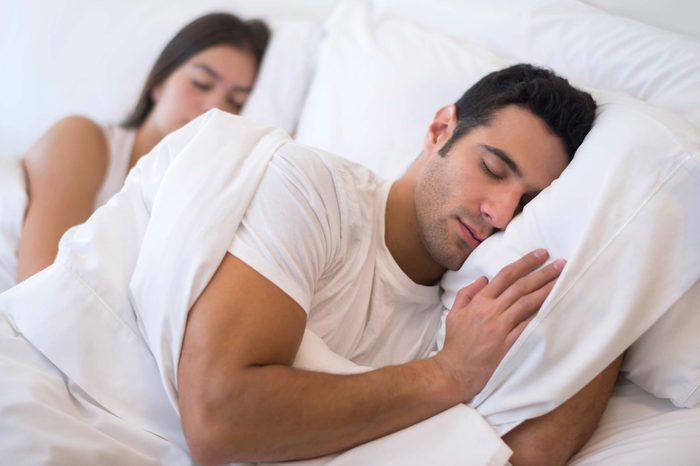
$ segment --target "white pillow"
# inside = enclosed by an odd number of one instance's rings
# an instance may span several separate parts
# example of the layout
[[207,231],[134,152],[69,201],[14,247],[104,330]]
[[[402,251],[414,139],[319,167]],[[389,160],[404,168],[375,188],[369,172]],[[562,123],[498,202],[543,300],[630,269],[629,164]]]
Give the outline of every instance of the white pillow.
[[422,0],[348,0],[340,3],[326,22],[315,74],[300,118],[297,135],[298,141],[337,153],[368,166],[381,176],[391,178],[399,176],[420,151],[426,128],[439,107],[454,101],[472,84],[487,73],[517,62],[530,62],[552,68],[576,84],[592,88],[624,91],[638,98],[680,113],[691,122],[700,125],[700,43],[627,19],[608,14],[593,7],[571,0],[527,0],[520,2],[504,0],[436,0],[428,5]]
[[254,88],[241,113],[242,115],[264,125],[279,127],[291,134],[295,131],[299,115],[306,96],[316,60],[316,55],[321,33],[321,23],[316,21],[286,20],[273,22],[271,26],[273,33],[269,44],[266,50]]
[[411,22],[442,35],[448,35],[458,40],[474,42],[510,59],[552,67],[572,80],[592,88],[622,91],[654,105],[673,110],[700,128],[700,42],[626,18],[613,15],[575,0],[433,0],[428,8],[423,0],[373,0],[376,18],[397,19]]
[[299,122],[296,138],[299,142],[325,149],[366,165],[382,177],[393,178],[399,176],[420,152],[427,128],[438,108],[457,100],[465,90],[486,74],[510,64],[480,47],[428,31],[402,20],[376,20],[370,2],[352,0],[340,4],[325,24],[325,35],[320,46],[316,71]]
[[700,281],[698,281],[634,344],[626,354],[623,369],[631,380],[635,380],[649,392],[659,397],[671,399],[677,406],[688,407],[700,406]]
[[[536,247],[547,247],[553,258],[564,257],[569,262],[546,302],[496,370],[483,392],[473,401],[483,415],[493,416],[497,424],[508,421],[508,414],[499,416],[518,393],[516,406],[546,406],[553,396],[563,402],[639,338],[700,279],[700,131],[676,116],[627,97],[598,94],[597,99],[601,105],[594,127],[561,177],[531,202],[503,233],[492,236],[471,254],[460,271],[445,274],[443,304],[449,309],[458,290],[481,275],[492,277],[504,266]],[[674,313],[679,318],[635,343],[625,366],[629,379],[658,396],[668,398],[678,406],[693,406],[699,398],[691,395],[700,382],[700,325],[696,302],[683,307],[684,299]],[[671,339],[678,342],[659,350]]]

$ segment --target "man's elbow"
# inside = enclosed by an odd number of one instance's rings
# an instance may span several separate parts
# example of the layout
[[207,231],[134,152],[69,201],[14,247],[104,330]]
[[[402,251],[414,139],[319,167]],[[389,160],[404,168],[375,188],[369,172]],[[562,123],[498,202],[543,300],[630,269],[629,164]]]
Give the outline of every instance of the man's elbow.
[[569,458],[556,453],[551,450],[531,448],[525,448],[518,451],[509,459],[511,466],[562,466],[566,464]]
[[187,436],[187,441],[191,457],[198,464],[204,466],[214,466],[222,464],[226,464],[226,460],[216,453],[219,451],[218,446],[213,444],[205,435],[199,434],[192,434]]
[[245,438],[249,437],[247,430],[241,427],[246,422],[241,416],[237,415],[235,407],[231,405],[230,400],[237,398],[232,393],[226,405],[206,396],[198,397],[197,401],[188,403],[184,406],[181,399],[181,412],[182,426],[191,455],[195,462],[203,466],[224,464],[236,462],[246,462],[251,460],[249,449],[251,445]]
[[585,443],[590,436],[587,432],[579,431],[573,431],[562,428],[552,429],[550,425],[539,423],[540,419],[536,419],[522,425],[517,429],[505,435],[504,439],[514,452],[509,461],[514,466],[564,466]]
[[556,448],[556,444],[545,445],[535,443],[527,445],[522,445],[517,449],[509,460],[512,466],[564,466],[569,460],[570,452]]
[[251,450],[250,437],[243,429],[238,429],[234,426],[222,426],[217,419],[207,423],[198,422],[187,425],[183,422],[186,440],[192,457],[196,463],[204,466],[253,461],[257,460]]

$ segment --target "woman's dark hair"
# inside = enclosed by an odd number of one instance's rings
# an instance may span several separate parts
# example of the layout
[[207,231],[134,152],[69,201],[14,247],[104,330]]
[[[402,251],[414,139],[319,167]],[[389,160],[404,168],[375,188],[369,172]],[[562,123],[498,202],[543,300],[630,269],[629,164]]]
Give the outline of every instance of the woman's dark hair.
[[201,17],[193,21],[180,30],[165,47],[156,61],[148,76],[136,105],[134,109],[122,124],[125,128],[138,128],[146,119],[154,105],[151,95],[153,88],[167,79],[177,68],[191,57],[203,50],[216,45],[228,45],[243,51],[251,52],[258,67],[270,38],[270,30],[262,20],[254,20],[244,21],[233,15],[225,13],[213,13]]
[[545,122],[553,133],[563,141],[570,160],[576,151],[591,128],[595,118],[596,104],[591,95],[572,86],[568,81],[549,70],[526,64],[519,64],[488,74],[466,91],[456,103],[457,125],[452,136],[439,152],[442,156],[446,155],[457,140],[475,127],[489,124],[497,110],[512,104],[526,108]]

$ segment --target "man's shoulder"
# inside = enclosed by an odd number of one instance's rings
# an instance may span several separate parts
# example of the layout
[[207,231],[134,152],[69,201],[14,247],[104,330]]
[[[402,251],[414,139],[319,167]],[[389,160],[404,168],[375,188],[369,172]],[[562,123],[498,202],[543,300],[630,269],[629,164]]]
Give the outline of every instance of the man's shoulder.
[[305,206],[315,212],[316,218],[323,218],[330,225],[336,225],[328,231],[336,231],[339,237],[351,242],[356,235],[365,235],[374,229],[373,222],[384,217],[376,211],[383,208],[383,196],[387,191],[387,181],[380,178],[366,167],[325,151],[295,143],[287,143],[275,155],[271,164],[275,171],[280,171],[286,186],[284,194],[298,199],[303,197]]
[[283,164],[288,164],[290,169],[295,171],[313,185],[326,184],[332,187],[336,194],[340,194],[348,192],[355,192],[359,194],[373,192],[385,182],[365,166],[324,150],[293,142],[289,142],[282,147],[275,157],[281,160]]

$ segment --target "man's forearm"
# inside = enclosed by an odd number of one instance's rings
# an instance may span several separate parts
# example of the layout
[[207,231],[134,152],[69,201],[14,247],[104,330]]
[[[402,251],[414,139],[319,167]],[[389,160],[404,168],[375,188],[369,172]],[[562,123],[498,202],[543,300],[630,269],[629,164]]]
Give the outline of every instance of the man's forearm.
[[[264,461],[309,458],[341,451],[414,424],[453,406],[461,401],[457,385],[449,380],[434,359],[429,359],[355,375],[336,375],[304,371],[284,366],[253,367],[241,372],[241,378],[233,383],[224,383],[211,391],[206,418],[190,424],[202,430],[195,436],[203,441],[199,444],[190,442],[195,458],[204,463],[216,464],[243,461]],[[181,406],[183,420],[190,414],[186,406]]]

